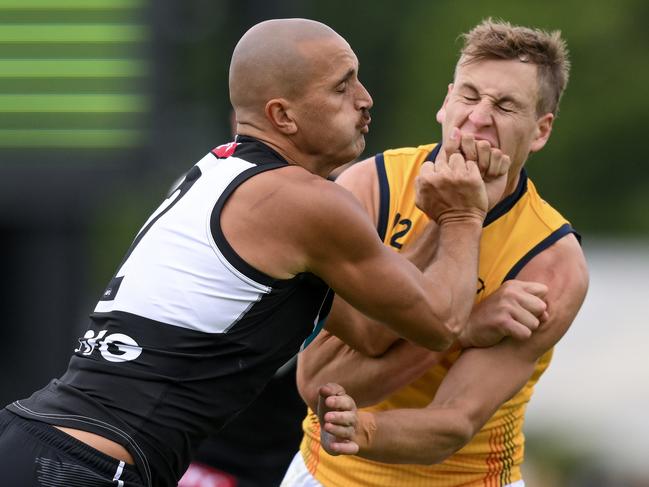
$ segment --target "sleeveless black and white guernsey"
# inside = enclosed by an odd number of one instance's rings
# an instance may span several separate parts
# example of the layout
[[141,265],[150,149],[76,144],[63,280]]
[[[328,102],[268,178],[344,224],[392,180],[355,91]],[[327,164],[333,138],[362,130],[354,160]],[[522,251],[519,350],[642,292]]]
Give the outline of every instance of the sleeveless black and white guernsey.
[[297,352],[306,338],[329,311],[333,293],[323,281],[308,272],[287,280],[274,279],[248,265],[227,242],[220,227],[220,213],[226,200],[240,184],[261,172],[287,166],[285,159],[258,140],[240,136],[236,142],[219,146],[198,162],[170,197],[161,204],[139,232],[117,272],[90,317],[90,326],[75,350],[65,374],[25,400],[15,401],[7,409],[25,418],[90,431],[124,445],[133,456],[144,480],[151,486],[175,486],[201,440],[215,433],[258,395],[276,370]]

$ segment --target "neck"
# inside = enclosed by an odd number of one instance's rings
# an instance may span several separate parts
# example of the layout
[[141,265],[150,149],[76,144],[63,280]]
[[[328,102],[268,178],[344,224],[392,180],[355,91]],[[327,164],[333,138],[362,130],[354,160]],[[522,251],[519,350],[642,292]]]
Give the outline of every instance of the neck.
[[503,193],[503,198],[504,198],[510,195],[514,192],[518,185],[520,178],[520,172],[521,170],[519,169],[512,178],[508,180],[507,184]]
[[510,167],[507,183],[505,189],[503,193],[503,198],[507,197],[513,193],[516,189],[519,183],[521,173],[524,167],[524,162],[516,165],[518,167]]
[[299,150],[295,145],[291,143],[290,139],[276,136],[265,131],[259,130],[249,127],[237,126],[237,134],[244,136],[254,137],[270,147],[283,157],[289,164],[302,167],[313,174],[326,178],[335,167],[325,166],[313,157]]

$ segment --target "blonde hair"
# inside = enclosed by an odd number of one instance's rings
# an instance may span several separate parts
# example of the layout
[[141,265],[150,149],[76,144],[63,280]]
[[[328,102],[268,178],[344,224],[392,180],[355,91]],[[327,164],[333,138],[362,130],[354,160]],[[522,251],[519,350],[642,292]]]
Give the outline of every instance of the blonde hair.
[[491,59],[517,59],[522,62],[535,64],[537,68],[538,89],[537,114],[541,115],[550,112],[557,115],[561,97],[566,88],[569,76],[570,64],[566,43],[561,37],[561,31],[548,32],[538,29],[519,26],[512,26],[509,22],[487,18],[467,33],[460,35],[464,41],[458,66],[472,63],[480,60]]

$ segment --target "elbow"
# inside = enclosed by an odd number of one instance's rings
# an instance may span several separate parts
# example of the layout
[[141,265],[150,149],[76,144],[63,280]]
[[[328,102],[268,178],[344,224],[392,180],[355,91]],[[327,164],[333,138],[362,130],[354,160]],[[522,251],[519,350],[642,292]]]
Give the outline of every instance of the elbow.
[[437,329],[439,331],[431,336],[429,335],[425,341],[416,340],[423,346],[433,351],[444,352],[448,350],[459,338],[466,325],[466,320],[462,320],[452,316],[442,319],[437,319],[438,326]]
[[454,300],[449,297],[448,302],[445,306],[435,308],[432,305],[429,309],[429,317],[427,329],[428,335],[426,342],[418,342],[423,346],[431,350],[441,352],[447,351],[460,337],[466,328],[472,308],[472,303],[469,303],[465,306],[461,308],[454,304]]
[[468,321],[469,315],[467,314],[465,318],[461,318],[456,315],[449,317],[444,323],[445,334],[444,351],[446,350],[454,343],[458,340],[465,329]]
[[313,381],[309,381],[305,380],[304,375],[300,373],[300,369],[298,367],[298,372],[296,376],[296,383],[298,391],[300,395],[303,400],[312,411],[317,412],[318,397],[319,398],[318,386]]
[[426,465],[438,464],[444,461],[455,453],[469,443],[477,431],[471,421],[466,417],[457,417],[447,423],[446,429],[440,433],[435,442],[441,446],[438,448],[433,448],[429,449],[425,459],[419,463]]
[[394,335],[385,340],[367,340],[363,343],[362,347],[352,347],[357,351],[366,356],[370,358],[381,358],[399,339],[398,335]]
[[469,443],[477,431],[472,422],[468,417],[462,417],[449,427],[449,445],[447,453],[441,458],[437,462],[441,462],[462,448]]

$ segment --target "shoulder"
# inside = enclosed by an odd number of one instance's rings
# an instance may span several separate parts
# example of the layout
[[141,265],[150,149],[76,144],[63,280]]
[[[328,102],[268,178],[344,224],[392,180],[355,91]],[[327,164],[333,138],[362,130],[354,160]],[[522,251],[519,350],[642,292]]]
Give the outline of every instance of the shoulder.
[[336,179],[336,183],[345,188],[353,192],[354,189],[359,187],[364,188],[368,185],[375,183],[377,174],[376,167],[376,157],[371,157],[353,164],[340,174]]
[[369,223],[358,200],[346,189],[334,182],[313,174],[298,166],[291,166],[275,171],[270,171],[269,176],[262,184],[270,189],[264,187],[264,191],[273,191],[273,197],[278,199],[283,210],[279,216],[293,227],[292,235],[317,233],[323,238],[328,231],[333,231],[339,226],[350,226],[352,222],[358,223],[358,218]]
[[417,146],[394,148],[386,150],[381,154],[384,158],[411,159],[416,159],[420,158],[423,160],[437,145],[437,143],[431,143]]
[[375,156],[356,163],[355,163],[338,176],[336,183],[351,193],[359,201],[366,212],[376,224],[378,212],[379,200],[379,184]]
[[377,171],[379,178],[379,184],[392,192],[394,190],[399,191],[405,187],[410,187],[414,182],[415,178],[419,175],[422,165],[437,145],[435,144],[429,144],[416,147],[405,147],[387,150],[376,156],[377,162]]
[[340,212],[348,212],[349,208],[358,206],[358,201],[344,188],[332,181],[311,173],[305,169],[298,166],[288,166],[277,170],[261,174],[253,179],[257,179],[256,187],[250,188],[250,192],[261,198],[263,194],[267,194],[280,203],[281,208],[291,209],[280,216],[285,219],[299,219],[303,224],[312,221],[323,221]]
[[358,201],[345,189],[298,166],[287,166],[258,174],[241,184],[226,203],[220,221],[226,237],[238,253],[252,265],[274,277],[292,275],[311,270],[311,263],[315,261],[325,261],[355,248],[356,242],[360,245],[367,244],[367,235],[374,231],[370,221]]
[[534,214],[541,221],[547,226],[551,228],[557,227],[564,223],[567,223],[567,219],[555,208],[552,205],[542,198],[533,181],[528,176],[527,181],[527,196]]
[[575,235],[571,233],[564,236],[547,248],[532,258],[522,269],[517,278],[525,280],[554,281],[555,285],[561,281],[565,282],[564,277],[570,277],[569,283],[573,286],[586,290],[588,283],[588,269],[584,253]]

